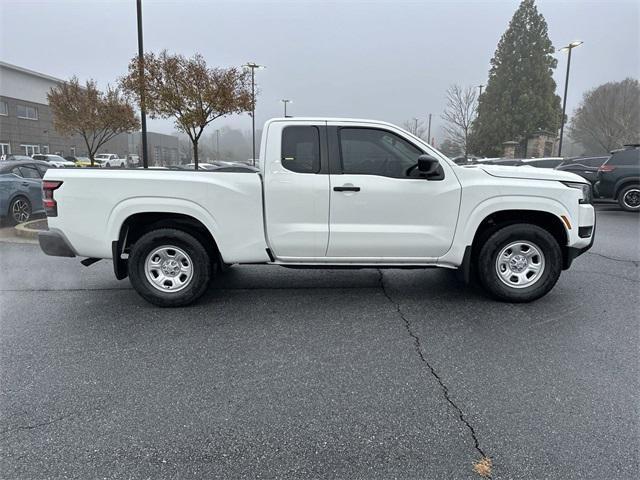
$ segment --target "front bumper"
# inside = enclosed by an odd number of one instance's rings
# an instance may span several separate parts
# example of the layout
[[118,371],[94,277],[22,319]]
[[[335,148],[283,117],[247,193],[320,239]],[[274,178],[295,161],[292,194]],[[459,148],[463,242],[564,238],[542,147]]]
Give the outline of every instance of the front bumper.
[[75,257],[76,255],[63,233],[57,230],[51,230],[47,231],[39,232],[38,239],[40,247],[45,254],[52,256]]
[[587,251],[592,247],[595,239],[596,227],[596,217],[594,216],[593,228],[592,228],[590,241],[588,245],[584,247],[566,247],[566,251],[564,257],[563,271],[571,267],[573,260]]

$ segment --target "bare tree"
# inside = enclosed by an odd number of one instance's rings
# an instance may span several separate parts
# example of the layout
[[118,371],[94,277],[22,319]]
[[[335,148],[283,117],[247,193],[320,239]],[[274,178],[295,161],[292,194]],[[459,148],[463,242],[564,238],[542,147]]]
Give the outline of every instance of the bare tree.
[[476,116],[477,112],[477,100],[476,87],[469,86],[463,89],[461,86],[455,84],[450,86],[447,92],[447,105],[441,117],[445,122],[444,129],[448,137],[459,149],[463,153],[465,157],[469,155],[469,143],[471,132],[472,123]]
[[409,132],[414,135],[424,140],[426,139],[427,133],[427,128],[424,121],[420,119],[415,118],[403,122],[402,127]]
[[607,153],[628,143],[637,143],[640,139],[640,83],[634,79],[628,78],[620,82],[610,82],[602,85],[585,93],[581,103],[575,111],[570,126],[570,135],[573,140],[581,143],[587,152],[591,154],[600,153]]
[[450,138],[446,138],[438,147],[440,151],[448,157],[453,158],[459,156],[461,152],[459,145],[455,144]]
[[85,140],[92,167],[94,163],[94,157],[99,148],[112,138],[119,134],[139,129],[139,121],[135,115],[133,106],[121,95],[119,89],[108,87],[106,92],[99,92],[95,80],[87,80],[85,85],[80,85],[79,80],[74,76],[67,82],[62,83],[51,89],[47,96],[53,115],[54,128],[63,135],[79,135]]
[[201,55],[195,55],[191,58],[169,54],[166,50],[157,55],[150,53],[145,54],[143,60],[143,79],[140,78],[139,58],[135,57],[130,61],[128,73],[121,81],[122,88],[140,104],[140,92],[144,93],[145,106],[151,117],[159,117],[164,118],[175,117],[175,125],[177,129],[187,134],[192,143],[195,168],[198,169],[198,142],[206,126],[216,119],[230,114],[250,111],[252,103],[250,76],[246,70],[235,68],[209,68]]

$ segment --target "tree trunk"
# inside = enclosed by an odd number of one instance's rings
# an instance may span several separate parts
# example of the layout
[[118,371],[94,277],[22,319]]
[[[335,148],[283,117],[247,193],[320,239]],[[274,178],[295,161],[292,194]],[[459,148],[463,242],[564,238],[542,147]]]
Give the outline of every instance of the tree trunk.
[[194,139],[192,140],[193,146],[193,155],[195,167],[193,169],[198,170],[199,161],[198,160],[198,139]]

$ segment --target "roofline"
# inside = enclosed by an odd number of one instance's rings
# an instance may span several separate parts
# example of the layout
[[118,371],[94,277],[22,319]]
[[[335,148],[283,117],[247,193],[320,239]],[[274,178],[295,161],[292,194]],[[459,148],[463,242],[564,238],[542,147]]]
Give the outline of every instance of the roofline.
[[24,73],[41,78],[59,83],[65,83],[65,80],[60,79],[52,76],[41,73],[23,67],[17,66],[0,60],[0,67],[2,67]]

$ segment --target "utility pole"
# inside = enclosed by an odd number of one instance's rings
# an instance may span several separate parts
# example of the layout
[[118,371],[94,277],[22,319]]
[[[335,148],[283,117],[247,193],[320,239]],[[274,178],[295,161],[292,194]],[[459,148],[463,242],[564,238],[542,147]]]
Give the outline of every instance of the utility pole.
[[414,129],[412,133],[416,136],[418,135],[418,119],[414,117],[413,119],[414,121]]
[[220,155],[219,144],[220,132],[218,128],[216,131],[216,159],[219,160],[220,160]]
[[431,143],[431,128],[432,114],[430,113],[428,117],[428,133],[427,142],[430,143]]
[[252,163],[255,167],[256,156],[255,133],[255,70],[265,68],[264,66],[259,65],[254,62],[249,62],[243,66],[251,69],[251,78],[252,100],[252,111],[251,115],[252,119]]
[[479,92],[478,99],[482,94],[482,90],[484,86],[485,85],[480,85],[476,86],[479,88]]
[[140,83],[140,103],[141,125],[142,153],[142,162],[144,168],[148,168],[147,130],[146,123],[145,95],[144,88],[144,56],[143,41],[142,18],[142,0],[136,0],[137,6],[137,22],[138,44],[138,63]]
[[567,97],[568,85],[570,68],[571,56],[573,48],[580,46],[584,42],[580,41],[575,41],[560,49],[560,51],[568,51],[568,59],[566,73],[564,93],[561,122],[559,143],[558,150],[558,157],[562,156],[563,135],[565,122],[566,103]]

